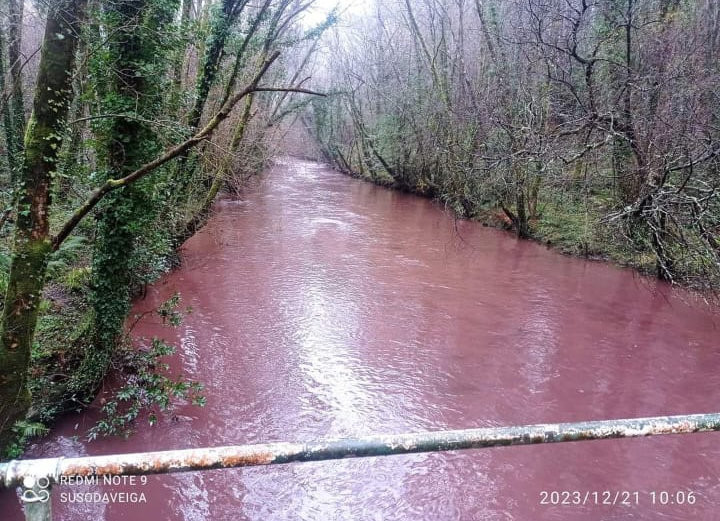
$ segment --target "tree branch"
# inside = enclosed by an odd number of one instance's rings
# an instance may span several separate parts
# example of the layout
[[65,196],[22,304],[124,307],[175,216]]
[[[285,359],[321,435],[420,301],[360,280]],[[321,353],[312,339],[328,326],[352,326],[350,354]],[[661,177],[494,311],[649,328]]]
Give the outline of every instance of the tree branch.
[[328,96],[324,93],[323,93],[307,89],[290,87],[285,88],[283,87],[258,87],[253,90],[253,92],[280,92],[301,93],[324,97]]
[[229,99],[216,115],[197,133],[183,142],[169,149],[159,157],[145,164],[133,172],[120,179],[109,179],[92,193],[88,199],[80,206],[66,222],[52,239],[53,250],[56,251],[62,243],[82,220],[108,193],[122,187],[129,185],[142,178],[161,166],[172,160],[211,136],[220,123],[228,117],[236,104],[250,93],[269,88],[257,87],[260,81],[274,61],[279,57],[280,53],[276,50],[263,64],[249,85]]

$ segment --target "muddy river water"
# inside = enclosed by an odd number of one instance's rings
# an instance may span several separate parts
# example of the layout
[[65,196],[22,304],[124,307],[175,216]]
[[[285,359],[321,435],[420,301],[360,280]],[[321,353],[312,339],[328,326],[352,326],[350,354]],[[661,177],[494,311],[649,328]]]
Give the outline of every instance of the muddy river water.
[[[281,159],[239,199],[221,201],[210,224],[183,247],[183,265],[155,284],[135,307],[136,314],[154,308],[178,291],[193,311],[178,329],[164,328],[156,318],[144,317],[134,331],[140,337],[161,336],[179,346],[172,367],[206,384],[206,407],[183,406],[151,428],[143,425],[131,439],[110,438],[87,444],[82,435],[98,416],[94,409],[63,419],[46,439],[31,447],[29,457],[87,455],[277,441],[308,441],[323,438],[425,430],[710,412],[720,410],[720,319],[683,292],[616,267],[567,257],[476,223],[457,221],[430,201],[345,177],[316,163]],[[73,485],[54,488],[53,507],[56,520],[415,520],[712,520],[720,502],[720,434],[707,434],[560,444],[298,464],[150,477],[146,483],[118,486]],[[542,503],[551,491],[630,491],[633,504],[560,506]],[[145,502],[72,501],[75,492],[142,492]],[[23,519],[13,492],[0,495],[0,519]],[[672,504],[678,491],[692,492],[693,505]]]

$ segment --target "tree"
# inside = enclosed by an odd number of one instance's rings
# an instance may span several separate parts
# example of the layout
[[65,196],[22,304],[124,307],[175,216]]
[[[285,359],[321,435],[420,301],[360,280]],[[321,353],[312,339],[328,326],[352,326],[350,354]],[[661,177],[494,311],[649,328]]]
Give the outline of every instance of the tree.
[[303,120],[313,126],[325,156],[341,170],[354,172],[373,181],[435,197],[461,215],[513,228],[518,235],[559,242],[574,253],[610,256],[673,282],[680,281],[704,288],[720,288],[718,167],[720,162],[717,89],[720,85],[717,64],[719,11],[713,2],[683,2],[672,0],[424,0],[376,2],[375,13],[351,21],[349,30],[331,42],[332,56],[326,79],[336,97],[316,102]]
[[[103,93],[100,103],[101,111],[119,116],[98,121],[96,130],[101,146],[100,156],[108,179],[122,178],[159,154],[162,146],[150,123],[165,111],[165,89],[164,72],[170,57],[170,49],[164,28],[170,26],[178,7],[178,2],[163,0],[112,0],[102,4],[106,29],[111,36],[107,44],[107,51],[95,64],[95,68],[103,71],[112,70],[112,74],[95,76],[108,81],[99,90]],[[134,272],[141,263],[138,259],[137,242],[144,236],[160,230],[155,224],[166,200],[157,189],[159,172],[152,177],[122,188],[109,195],[103,203],[98,220],[94,245],[91,286],[92,290],[91,302],[94,310],[93,344],[80,369],[99,385],[106,371],[130,306],[130,294]]]
[[22,419],[30,404],[30,398],[27,386],[27,372],[41,294],[49,255],[52,250],[49,226],[50,186],[62,140],[65,119],[70,101],[72,76],[74,69],[80,22],[84,16],[85,0],[60,0],[49,12],[44,36],[33,108],[24,142],[25,153],[20,174],[19,197],[13,254],[0,334],[0,366],[2,370],[0,377],[0,447],[5,447],[12,436],[12,428],[17,420]]
[[23,96],[22,67],[23,66],[21,53],[24,4],[23,0],[8,0],[9,16],[8,32],[9,40],[8,51],[9,73],[11,83],[10,88],[10,130],[6,128],[8,155],[13,181],[17,179],[22,160],[23,138],[25,127],[25,116]]

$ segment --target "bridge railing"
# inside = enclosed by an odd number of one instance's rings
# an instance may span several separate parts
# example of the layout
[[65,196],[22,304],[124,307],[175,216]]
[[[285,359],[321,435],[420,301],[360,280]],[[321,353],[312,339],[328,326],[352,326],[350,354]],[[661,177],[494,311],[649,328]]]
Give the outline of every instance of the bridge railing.
[[347,439],[336,439],[306,443],[272,443],[84,457],[17,460],[0,463],[0,485],[7,488],[20,487],[19,494],[27,521],[51,521],[51,486],[71,479],[93,477],[147,475],[266,465],[415,453],[488,448],[492,447],[638,437],[668,434],[683,434],[713,431],[720,431],[720,413],[688,415],[502,427],[380,435]]

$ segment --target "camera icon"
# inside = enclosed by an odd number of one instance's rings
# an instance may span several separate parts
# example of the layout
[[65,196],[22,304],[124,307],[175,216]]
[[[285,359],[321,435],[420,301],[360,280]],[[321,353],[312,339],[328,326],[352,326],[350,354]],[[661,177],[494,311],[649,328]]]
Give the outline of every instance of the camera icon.
[[44,476],[42,477],[36,478],[32,476],[26,476],[23,480],[23,486],[24,490],[21,495],[21,500],[25,503],[48,502],[50,498],[50,493],[49,489],[51,483],[49,478]]

